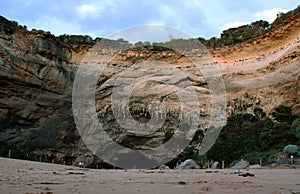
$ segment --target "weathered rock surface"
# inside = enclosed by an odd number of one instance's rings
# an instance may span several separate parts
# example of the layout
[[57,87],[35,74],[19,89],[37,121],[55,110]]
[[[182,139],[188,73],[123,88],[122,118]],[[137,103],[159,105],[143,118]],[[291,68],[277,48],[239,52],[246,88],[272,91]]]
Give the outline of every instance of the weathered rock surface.
[[[100,160],[91,153],[82,140],[76,127],[73,114],[81,114],[72,109],[72,94],[74,80],[78,67],[91,47],[96,43],[88,37],[78,40],[70,39],[77,37],[57,38],[47,32],[33,30],[29,31],[17,24],[0,16],[0,141],[8,141],[27,152],[33,152],[43,157],[62,163],[66,160],[73,164],[84,161],[87,166],[95,166]],[[212,62],[212,58],[208,57],[200,50],[180,53],[172,50],[156,51],[143,47],[128,48],[125,44],[125,49],[117,53],[115,47],[108,47],[100,49],[97,56],[112,58],[97,81],[95,98],[96,102],[97,118],[103,125],[104,130],[115,142],[128,148],[147,150],[163,144],[174,134],[182,118],[199,119],[198,129],[205,131],[210,125],[211,103],[212,90],[208,83],[216,83],[213,76],[208,77],[201,74],[198,69],[189,59],[197,56],[207,63]],[[253,113],[254,108],[261,107],[269,115],[279,104],[293,107],[293,113],[300,113],[300,14],[297,12],[282,23],[279,29],[275,27],[262,35],[238,44],[210,50],[219,69],[225,82],[227,102],[227,116],[243,112]],[[179,90],[186,92],[194,90],[198,97],[200,105],[199,110],[192,110],[188,108],[182,111],[179,97],[165,82]],[[130,104],[126,107],[124,102],[118,102],[112,106],[111,101],[113,88],[129,87],[125,83],[134,83],[138,83],[130,95]],[[116,119],[131,116],[133,120],[139,123],[141,128],[134,128],[134,122],[120,126]],[[157,130],[146,125],[152,118],[155,122],[161,118],[167,121]],[[156,111],[153,101],[166,107],[162,112]],[[91,117],[85,119],[81,126],[88,127],[93,121]],[[121,98],[127,95],[124,89],[114,97]],[[177,70],[184,73],[187,77],[174,76]],[[81,100],[81,106],[89,106],[89,101]],[[141,77],[147,78],[149,82],[138,82]],[[147,60],[158,61],[154,63],[142,63]],[[93,75],[94,68],[90,68],[87,72]],[[174,69],[170,68],[167,64],[172,64]],[[81,94],[87,94],[87,88]],[[191,108],[195,100],[191,99]],[[101,148],[96,148],[100,151],[106,151]],[[184,137],[191,134],[183,134]],[[120,85],[116,86],[117,81]]]

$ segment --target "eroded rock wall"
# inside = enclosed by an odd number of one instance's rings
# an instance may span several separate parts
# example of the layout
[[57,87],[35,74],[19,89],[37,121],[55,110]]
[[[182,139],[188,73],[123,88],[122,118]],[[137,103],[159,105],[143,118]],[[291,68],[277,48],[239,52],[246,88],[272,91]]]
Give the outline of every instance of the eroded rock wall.
[[[78,45],[74,45],[60,40],[49,33],[34,30],[30,32],[16,23],[8,21],[1,17],[0,24],[0,141],[8,141],[27,152],[33,152],[43,157],[62,163],[67,160],[73,164],[83,161],[92,166],[101,161],[89,151],[80,137],[74,121],[72,106],[72,91],[73,83],[77,69],[84,57],[95,42]],[[199,97],[201,125],[198,129],[205,130],[208,126],[211,107],[210,101],[211,93],[206,80],[184,55],[174,51],[152,51],[146,48],[137,49],[133,48],[121,52],[116,55],[99,78],[95,97],[98,116],[108,134],[117,142],[131,148],[141,148],[154,147],[166,141],[174,131],[179,121],[179,116],[192,113],[181,112],[179,99],[170,89],[160,82],[151,81],[147,83],[140,84],[132,94],[129,112],[123,114],[123,104],[119,104],[114,115],[110,103],[114,83],[120,74],[137,64],[147,60],[156,60],[161,62],[159,72],[155,67],[147,66],[139,66],[135,71],[147,73],[152,70],[152,77],[162,77],[160,70],[165,72],[168,67],[164,67],[164,63],[172,64],[176,68],[187,75],[187,80],[179,80],[174,77],[169,79],[170,83],[177,84],[181,82],[188,81],[190,87],[194,89]],[[227,102],[227,116],[243,112],[252,113],[255,107],[263,108],[268,115],[279,105],[291,106],[295,114],[300,114],[300,49],[299,34],[300,30],[299,19],[293,14],[293,20],[251,41],[210,51],[219,68],[225,82]],[[150,120],[151,103],[153,100],[165,103],[166,107],[166,123],[161,129],[148,136],[140,136],[124,130],[116,122],[116,117],[130,114],[134,120],[144,123]],[[143,75],[132,72],[126,75],[129,80],[133,81]],[[114,53],[114,50],[101,49],[102,54]],[[153,117],[161,118],[161,112]]]

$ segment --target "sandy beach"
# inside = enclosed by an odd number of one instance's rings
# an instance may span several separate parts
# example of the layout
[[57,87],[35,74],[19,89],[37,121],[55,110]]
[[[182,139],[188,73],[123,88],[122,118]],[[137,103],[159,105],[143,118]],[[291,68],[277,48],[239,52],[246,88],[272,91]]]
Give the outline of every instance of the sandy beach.
[[[76,193],[89,194],[124,193],[183,193],[187,194],[192,193],[274,193],[300,193],[300,169],[259,169],[241,170],[239,175],[237,170],[228,169],[222,170],[203,169],[199,170],[146,170],[142,169],[128,170],[105,170],[89,169],[60,165],[18,160],[4,158],[0,158],[1,173],[0,180],[0,193],[49,194]],[[242,174],[247,175],[255,175],[243,177]]]

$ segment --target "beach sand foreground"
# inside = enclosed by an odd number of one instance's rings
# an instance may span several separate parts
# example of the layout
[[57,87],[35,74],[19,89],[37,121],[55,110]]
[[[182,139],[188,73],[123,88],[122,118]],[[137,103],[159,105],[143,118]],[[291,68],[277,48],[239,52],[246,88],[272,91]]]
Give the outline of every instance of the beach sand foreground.
[[197,170],[105,170],[87,169],[70,166],[43,163],[10,159],[4,158],[0,158],[1,173],[0,180],[0,193],[49,194],[77,193],[88,194],[125,193],[183,193],[185,194],[196,193],[272,193],[276,194],[283,193],[300,193],[300,169],[261,169],[241,170],[240,175],[248,173],[249,175],[253,174],[255,176],[239,176],[238,171],[230,169],[220,170],[205,169]]

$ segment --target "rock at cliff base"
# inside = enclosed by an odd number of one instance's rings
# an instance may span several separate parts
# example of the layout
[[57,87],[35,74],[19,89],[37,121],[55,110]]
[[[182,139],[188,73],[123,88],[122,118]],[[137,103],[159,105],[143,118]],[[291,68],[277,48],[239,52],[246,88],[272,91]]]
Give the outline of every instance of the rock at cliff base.
[[192,159],[188,159],[178,165],[176,168],[177,169],[200,169],[200,166]]
[[235,164],[232,168],[235,169],[245,169],[249,167],[250,165],[248,161],[242,159],[241,161]]
[[170,168],[169,167],[165,165],[161,165],[160,167],[159,165],[159,170],[169,170]]
[[217,162],[216,160],[212,165],[212,169],[217,169],[219,164],[218,160]]

